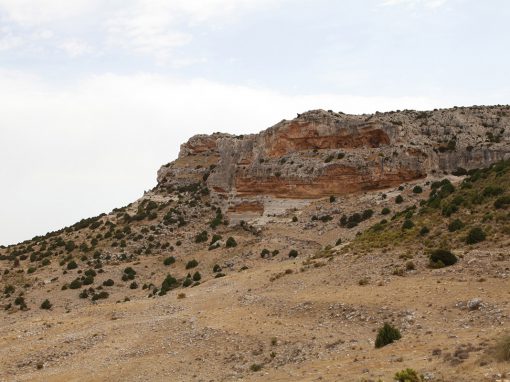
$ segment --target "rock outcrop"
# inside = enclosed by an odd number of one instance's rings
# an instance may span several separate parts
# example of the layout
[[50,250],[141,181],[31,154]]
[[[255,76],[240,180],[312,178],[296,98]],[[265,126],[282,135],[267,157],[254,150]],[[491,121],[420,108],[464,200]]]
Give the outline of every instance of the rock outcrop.
[[158,173],[158,189],[181,187],[203,181],[226,213],[262,215],[268,202],[277,199],[314,199],[332,195],[341,195],[375,189],[382,189],[430,175],[448,173],[486,166],[510,156],[510,107],[504,106],[444,109],[427,112],[407,111],[367,115],[351,115],[320,110],[309,111],[290,121],[285,120],[258,134],[239,136],[220,134],[194,136],[182,146],[177,160],[161,168]]

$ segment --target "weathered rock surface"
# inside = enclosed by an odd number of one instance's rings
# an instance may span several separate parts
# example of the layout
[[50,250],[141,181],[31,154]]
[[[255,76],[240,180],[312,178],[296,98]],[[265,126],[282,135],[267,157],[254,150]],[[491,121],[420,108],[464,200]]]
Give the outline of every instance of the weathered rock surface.
[[331,195],[343,195],[367,190],[382,189],[431,175],[486,166],[497,161],[508,158],[510,154],[510,107],[504,106],[444,109],[427,112],[407,111],[368,115],[349,115],[320,110],[309,111],[290,121],[285,120],[258,134],[239,136],[220,134],[194,136],[182,146],[177,160],[162,167],[158,173],[158,188],[179,187],[204,181],[227,213],[262,215],[268,202],[278,198],[296,200],[315,199]]

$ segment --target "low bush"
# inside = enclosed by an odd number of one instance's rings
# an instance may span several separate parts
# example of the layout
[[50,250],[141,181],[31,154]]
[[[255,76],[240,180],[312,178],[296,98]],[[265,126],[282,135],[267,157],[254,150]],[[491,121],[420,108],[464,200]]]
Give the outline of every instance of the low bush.
[[394,377],[394,380],[398,382],[421,382],[423,379],[418,374],[416,371],[410,368],[408,368],[403,370],[396,373]]
[[71,261],[67,264],[67,269],[69,270],[76,269],[78,267],[77,263],[73,260]]
[[78,279],[74,279],[69,285],[69,288],[72,289],[77,289],[81,288],[82,284],[81,280],[77,278]]
[[165,266],[168,266],[174,264],[176,260],[174,260],[176,259],[172,256],[165,258],[163,262]]
[[376,339],[375,344],[375,348],[380,348],[394,342],[395,341],[400,339],[401,337],[400,331],[389,323],[385,323],[383,327],[379,329]]
[[226,242],[226,248],[232,248],[237,246],[237,242],[236,241],[233,237],[229,237]]
[[42,303],[40,307],[42,309],[48,310],[49,309],[53,306],[52,305],[48,299],[45,299]]
[[486,239],[486,235],[484,231],[479,227],[475,227],[470,230],[466,238],[466,243],[469,244],[475,244],[483,241]]
[[412,191],[413,193],[418,194],[422,193],[423,191],[422,187],[421,187],[417,185],[412,189]]
[[400,195],[398,195],[395,200],[396,205],[397,204],[401,204],[404,200],[402,196]]
[[428,227],[424,226],[420,229],[420,232],[419,232],[421,236],[423,236],[427,235],[430,231]]
[[110,279],[105,280],[102,284],[104,286],[113,286],[114,284],[114,280]]
[[189,261],[188,261],[185,267],[185,269],[191,269],[196,267],[197,265],[198,267],[198,261],[194,259]]
[[192,277],[193,281],[200,281],[202,277],[201,276],[201,275],[198,271],[194,273]]
[[385,207],[381,210],[381,214],[384,215],[386,215],[390,213],[392,211],[389,208]]
[[458,260],[457,258],[451,251],[443,249],[437,249],[433,251],[432,252],[430,256],[430,263],[432,267],[437,267],[450,266],[455,264]]
[[159,291],[159,295],[161,296],[166,294],[169,290],[178,286],[178,283],[176,279],[170,275],[167,275],[163,282],[162,283],[161,290]]
[[288,256],[291,258],[296,258],[298,255],[298,251],[294,249],[292,249],[291,251],[290,249]]
[[499,198],[494,202],[494,206],[497,210],[498,209],[506,208],[509,204],[510,206],[510,196],[504,196]]
[[100,300],[101,299],[105,299],[109,297],[109,296],[108,292],[104,291],[99,292],[101,293],[94,293],[92,297],[92,301]]
[[449,233],[450,232],[454,232],[462,229],[465,225],[461,220],[457,219],[454,219],[448,226]]
[[407,219],[403,222],[402,229],[408,230],[406,229],[410,229],[414,227],[414,224],[412,220],[408,219]]
[[208,239],[208,235],[207,231],[201,231],[195,238],[195,242],[198,243],[206,242]]

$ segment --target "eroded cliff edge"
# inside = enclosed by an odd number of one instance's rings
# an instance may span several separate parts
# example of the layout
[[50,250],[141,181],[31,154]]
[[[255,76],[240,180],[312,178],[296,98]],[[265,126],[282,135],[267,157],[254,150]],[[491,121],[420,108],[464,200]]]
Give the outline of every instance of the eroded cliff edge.
[[277,201],[314,199],[332,195],[343,195],[367,190],[382,189],[431,175],[438,175],[481,167],[510,157],[510,106],[478,107],[474,106],[430,111],[403,111],[358,115],[350,115],[321,110],[314,110],[299,115],[293,120],[284,120],[258,134],[239,136],[227,134],[197,135],[182,145],[178,159],[162,167],[158,172],[158,191],[205,182],[212,195],[227,213],[262,215],[269,204]]

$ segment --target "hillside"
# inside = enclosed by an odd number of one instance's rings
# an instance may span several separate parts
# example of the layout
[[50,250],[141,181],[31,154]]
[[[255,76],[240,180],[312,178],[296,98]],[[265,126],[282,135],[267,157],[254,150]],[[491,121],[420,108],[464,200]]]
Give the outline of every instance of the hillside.
[[[181,146],[179,158],[158,170],[158,185],[132,204],[18,244],[0,248],[0,318],[0,380],[139,380],[228,381],[232,380],[317,381],[391,381],[398,371],[412,367],[427,380],[497,381],[510,376],[510,364],[498,347],[508,329],[510,258],[510,106],[445,109],[426,112],[406,111],[355,116],[320,110],[301,114],[257,134],[240,136],[219,133],[196,136]],[[377,332],[387,322],[399,329],[402,339],[376,349]]]

